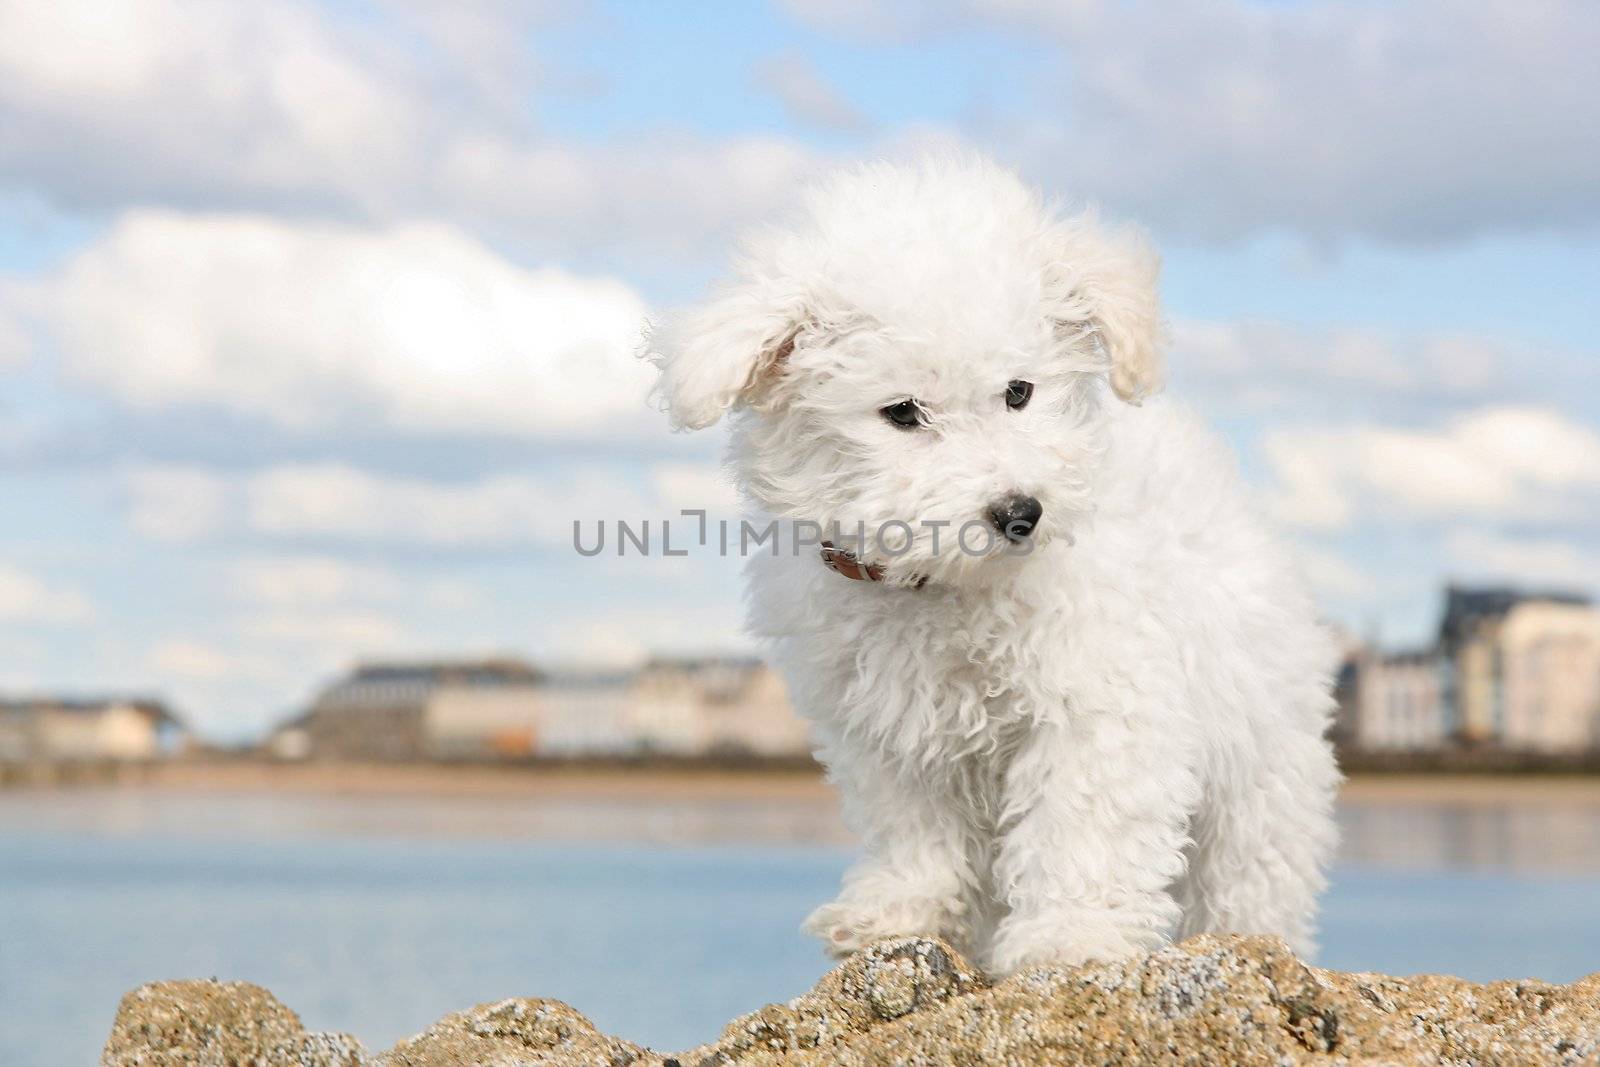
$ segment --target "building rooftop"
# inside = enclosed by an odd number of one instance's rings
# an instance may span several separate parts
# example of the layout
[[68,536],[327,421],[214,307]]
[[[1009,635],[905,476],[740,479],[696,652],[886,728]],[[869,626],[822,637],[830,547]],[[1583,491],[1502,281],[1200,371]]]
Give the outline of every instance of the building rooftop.
[[729,654],[725,655],[685,656],[656,656],[649,659],[644,665],[644,670],[659,669],[673,669],[687,671],[714,670],[718,669],[751,670],[761,667],[764,662],[760,656],[748,654]]
[[420,711],[438,688],[447,686],[488,689],[523,687],[540,684],[544,679],[544,674],[522,660],[505,658],[450,661],[391,661],[360,664],[350,673],[329,684],[313,701],[311,712],[367,710]]
[[542,680],[542,673],[527,663],[516,658],[451,661],[385,662],[360,664],[344,683],[409,683],[477,685],[529,684]]
[[38,696],[0,697],[0,712],[27,713],[46,711],[81,714],[90,714],[102,712],[112,707],[130,707],[144,714],[158,725],[181,725],[181,721],[163,701],[154,698],[109,696],[71,697],[42,695]]
[[1413,648],[1390,651],[1382,653],[1381,657],[1384,662],[1391,665],[1422,665],[1431,664],[1441,659],[1441,654],[1436,648]]
[[1460,640],[1471,623],[1483,619],[1503,616],[1519,604],[1533,602],[1590,605],[1592,598],[1582,593],[1569,590],[1525,590],[1512,587],[1467,587],[1451,584],[1446,587],[1446,603],[1440,626],[1440,643],[1449,646]]

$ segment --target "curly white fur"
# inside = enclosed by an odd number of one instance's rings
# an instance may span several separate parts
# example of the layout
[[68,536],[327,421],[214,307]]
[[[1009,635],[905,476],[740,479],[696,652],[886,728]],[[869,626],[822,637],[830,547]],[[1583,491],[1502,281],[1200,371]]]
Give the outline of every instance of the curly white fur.
[[[1333,651],[1285,549],[1253,516],[1225,448],[1182,408],[1162,400],[1133,405],[1159,386],[1161,373],[1156,257],[1135,234],[1053,211],[1008,171],[974,158],[852,168],[817,186],[794,221],[751,239],[733,281],[703,306],[672,320],[652,338],[662,394],[677,424],[697,428],[736,408],[731,464],[751,506],[778,518],[855,526],[902,519],[917,526],[910,543],[863,550],[888,576],[882,584],[845,580],[807,554],[755,555],[749,568],[753,625],[770,645],[865,850],[836,900],[813,913],[806,927],[841,955],[885,935],[936,934],[962,944],[1000,974],[1034,963],[1114,958],[1200,931],[1274,933],[1308,952],[1323,868],[1336,839],[1331,810],[1338,776],[1324,736]],[[1011,491],[1034,495],[1044,508],[1029,554],[954,552],[951,533]],[[879,410],[911,397],[928,413],[925,429],[898,429]],[[1010,380],[1035,383],[1031,404],[1015,412],[1003,400]]]

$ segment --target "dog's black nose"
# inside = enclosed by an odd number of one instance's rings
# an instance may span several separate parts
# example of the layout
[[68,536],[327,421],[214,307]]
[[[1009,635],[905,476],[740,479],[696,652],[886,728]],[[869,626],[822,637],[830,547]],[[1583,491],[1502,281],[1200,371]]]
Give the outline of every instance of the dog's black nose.
[[1035,497],[1019,494],[1013,494],[991,504],[986,513],[989,522],[1010,541],[1019,542],[1026,540],[1032,533],[1042,516],[1042,505]]

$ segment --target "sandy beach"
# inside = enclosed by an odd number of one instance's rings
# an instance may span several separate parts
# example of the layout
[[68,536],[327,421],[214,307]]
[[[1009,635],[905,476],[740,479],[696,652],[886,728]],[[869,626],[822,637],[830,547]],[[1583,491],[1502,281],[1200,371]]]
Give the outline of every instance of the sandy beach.
[[[370,796],[447,797],[540,797],[565,800],[642,800],[647,799],[832,803],[832,790],[817,770],[803,766],[766,769],[650,764],[638,766],[294,763],[242,760],[182,760],[119,770],[109,777],[95,776],[95,784],[177,791],[245,793],[258,792]],[[1600,809],[1600,775],[1362,774],[1348,778],[1339,797],[1345,806],[1388,805],[1575,805]]]

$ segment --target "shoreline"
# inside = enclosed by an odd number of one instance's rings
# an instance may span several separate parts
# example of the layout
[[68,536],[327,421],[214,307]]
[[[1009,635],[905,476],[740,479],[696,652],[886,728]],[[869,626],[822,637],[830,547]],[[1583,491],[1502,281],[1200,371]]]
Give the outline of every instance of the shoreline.
[[[818,769],[801,763],[770,768],[656,763],[636,765],[576,764],[497,765],[475,764],[280,763],[262,760],[175,760],[141,765],[81,769],[70,774],[11,781],[0,795],[92,789],[210,793],[273,793],[357,796],[459,797],[541,797],[565,800],[645,800],[649,799],[832,803],[835,794]],[[1560,775],[1438,774],[1388,772],[1351,774],[1338,797],[1342,805],[1472,806],[1562,804],[1600,807],[1600,775]]]

